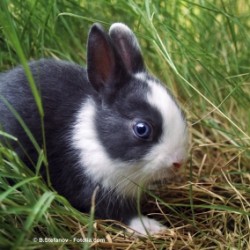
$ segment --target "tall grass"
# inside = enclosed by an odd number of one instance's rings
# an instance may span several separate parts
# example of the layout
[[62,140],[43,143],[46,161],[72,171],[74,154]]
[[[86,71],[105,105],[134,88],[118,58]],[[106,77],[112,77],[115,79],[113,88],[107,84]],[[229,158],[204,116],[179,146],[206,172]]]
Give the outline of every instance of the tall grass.
[[[170,88],[185,110],[190,127],[190,156],[180,181],[149,192],[148,203],[143,206],[144,212],[165,222],[169,229],[162,235],[149,238],[137,238],[119,229],[104,221],[92,221],[88,215],[84,215],[72,208],[65,199],[52,190],[43,182],[38,173],[33,173],[21,162],[16,153],[0,144],[0,249],[79,249],[92,247],[98,249],[110,248],[121,249],[250,249],[250,84],[249,80],[250,72],[250,3],[246,0],[195,1],[177,0],[164,1],[109,0],[90,1],[80,0],[50,0],[46,1],[26,0],[2,0],[0,4],[0,70],[4,71],[20,64],[26,65],[27,61],[44,57],[50,57],[73,61],[86,66],[86,41],[89,28],[94,22],[100,22],[107,28],[114,22],[118,21],[126,23],[134,30],[141,44],[146,64],[151,72],[161,79]],[[75,240],[89,237],[90,231],[93,238],[106,239],[101,243],[82,243]],[[38,242],[45,238],[68,239],[68,242]],[[42,164],[44,157],[41,150],[41,156],[37,163],[37,167]],[[2,135],[16,139],[0,131]],[[39,97],[35,98],[39,107]]]

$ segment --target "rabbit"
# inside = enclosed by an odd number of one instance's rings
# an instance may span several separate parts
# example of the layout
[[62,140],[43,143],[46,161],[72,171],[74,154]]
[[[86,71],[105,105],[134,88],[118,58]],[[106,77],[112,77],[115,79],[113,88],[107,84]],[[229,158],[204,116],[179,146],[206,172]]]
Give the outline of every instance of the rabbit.
[[[14,114],[10,110],[10,106],[14,108],[28,128],[40,146],[46,146],[49,174],[53,188],[61,195],[65,197],[78,210],[88,213],[91,207],[94,192],[95,218],[119,220],[137,233],[143,235],[160,233],[167,228],[156,220],[143,215],[139,215],[137,207],[138,192],[155,182],[172,177],[186,160],[188,148],[188,131],[185,115],[167,88],[156,78],[147,72],[139,45],[136,37],[129,27],[122,23],[113,23],[107,33],[99,23],[92,25],[88,35],[87,48],[87,69],[73,63],[51,59],[42,59],[30,62],[29,66],[41,97],[44,113],[44,121],[45,141],[43,137],[41,119],[31,91],[23,68],[19,66],[9,71],[0,74],[0,129],[18,138],[18,143],[8,141],[2,136],[0,140],[7,145],[13,148],[28,166],[34,167],[38,159],[38,151]],[[46,170],[44,165],[41,169],[41,174],[46,180]]]

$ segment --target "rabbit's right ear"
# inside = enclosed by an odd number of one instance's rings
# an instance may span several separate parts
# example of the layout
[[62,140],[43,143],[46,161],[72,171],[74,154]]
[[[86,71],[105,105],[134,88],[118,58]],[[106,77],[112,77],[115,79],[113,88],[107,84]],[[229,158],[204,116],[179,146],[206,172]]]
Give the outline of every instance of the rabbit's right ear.
[[136,73],[145,71],[144,63],[143,60],[140,47],[138,43],[137,39],[135,35],[129,27],[122,23],[115,23],[110,27],[109,34],[117,50],[121,57],[127,72],[134,74]]
[[89,80],[93,87],[98,91],[112,82],[115,74],[115,57],[114,52],[109,36],[106,34],[101,25],[97,24],[94,24],[91,29],[89,33],[87,49],[87,71]]

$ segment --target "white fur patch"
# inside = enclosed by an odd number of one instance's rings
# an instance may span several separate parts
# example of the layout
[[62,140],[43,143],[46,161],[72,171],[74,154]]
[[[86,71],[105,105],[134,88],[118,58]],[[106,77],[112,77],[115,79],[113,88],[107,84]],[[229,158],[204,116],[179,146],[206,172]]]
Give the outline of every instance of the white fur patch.
[[159,178],[164,171],[168,173],[166,168],[171,168],[175,162],[179,163],[185,161],[187,155],[188,137],[186,123],[183,117],[179,108],[171,96],[163,86],[159,83],[153,80],[149,80],[144,73],[137,73],[136,77],[146,82],[149,86],[151,91],[148,93],[147,97],[150,104],[157,109],[161,113],[163,120],[163,133],[161,137],[160,142],[152,148],[151,152],[145,156],[145,161],[149,163],[142,170],[150,174],[159,171]]
[[140,47],[138,42],[134,34],[130,28],[126,25],[122,23],[118,23],[120,22],[112,24],[109,30],[109,34],[112,34],[113,32],[117,32],[122,34],[123,32],[125,38],[126,37],[130,37],[130,42],[132,43],[133,47],[139,50],[140,52]]
[[158,233],[162,233],[163,231],[167,229],[166,227],[161,224],[157,221],[153,219],[149,218],[145,216],[140,216],[142,217],[136,217],[131,220],[129,224],[129,227],[135,231],[137,233],[144,235],[149,235],[147,234],[153,235]]
[[116,22],[118,23],[114,23],[110,26],[109,33],[111,33],[115,30],[118,30],[122,32],[123,33],[128,33],[133,35],[134,36],[133,32],[132,32],[128,26],[123,23]]
[[92,180],[95,182],[100,183],[107,189],[116,188],[118,194],[125,196],[133,196],[137,194],[137,189],[143,179],[143,175],[141,173],[142,166],[138,163],[138,165],[135,165],[117,160],[111,159],[105,150],[105,149],[99,140],[96,131],[94,122],[95,112],[95,103],[89,98],[82,106],[81,110],[78,113],[76,122],[73,128],[73,147],[78,150],[80,150],[80,160],[82,164],[84,173]]

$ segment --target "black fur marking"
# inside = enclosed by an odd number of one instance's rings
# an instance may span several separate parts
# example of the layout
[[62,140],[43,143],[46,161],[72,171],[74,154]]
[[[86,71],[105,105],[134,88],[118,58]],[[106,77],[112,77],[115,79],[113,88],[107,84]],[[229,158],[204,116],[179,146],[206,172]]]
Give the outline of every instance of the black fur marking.
[[[110,157],[124,161],[140,161],[148,152],[160,139],[162,132],[162,117],[157,109],[149,105],[147,98],[147,94],[150,90],[146,83],[132,77],[123,88],[116,93],[113,97],[114,98],[112,103],[102,103],[97,112],[96,117],[96,126],[99,137],[105,149]],[[148,122],[152,126],[153,130],[152,140],[146,141],[141,140],[136,137],[133,132],[133,124],[135,120],[140,120]]]

